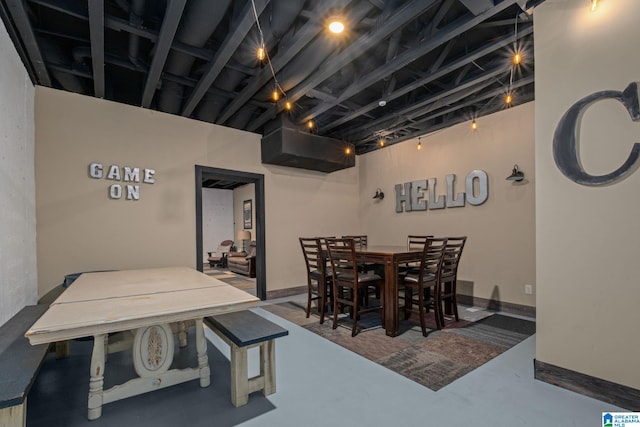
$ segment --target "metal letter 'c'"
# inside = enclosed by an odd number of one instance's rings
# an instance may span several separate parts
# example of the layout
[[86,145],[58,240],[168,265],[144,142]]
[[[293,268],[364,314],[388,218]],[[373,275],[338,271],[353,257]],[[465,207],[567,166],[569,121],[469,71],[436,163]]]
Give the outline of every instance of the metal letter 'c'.
[[561,118],[555,131],[553,139],[553,153],[555,162],[560,171],[567,177],[576,183],[588,186],[599,186],[612,184],[625,178],[637,169],[640,165],[638,161],[640,157],[640,143],[634,143],[630,154],[624,164],[614,171],[604,175],[591,175],[585,171],[579,158],[578,135],[582,115],[591,104],[604,99],[613,99],[622,103],[629,113],[633,121],[640,121],[640,107],[638,97],[638,88],[636,82],[631,82],[623,92],[617,91],[600,91],[584,97],[571,106]]

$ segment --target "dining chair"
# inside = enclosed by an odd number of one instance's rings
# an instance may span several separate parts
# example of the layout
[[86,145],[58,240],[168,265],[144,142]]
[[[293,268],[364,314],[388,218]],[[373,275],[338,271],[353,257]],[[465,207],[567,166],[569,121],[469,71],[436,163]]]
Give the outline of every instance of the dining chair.
[[[456,321],[459,321],[457,302],[457,277],[459,262],[466,242],[467,236],[460,237],[448,237],[444,255],[441,276],[441,300],[445,306],[450,307],[453,312]],[[444,313],[441,320],[444,327]]]
[[442,317],[442,308],[440,299],[441,273],[447,240],[447,238],[428,238],[423,248],[420,263],[417,271],[412,271],[405,275],[400,275],[401,283],[400,287],[404,292],[404,309],[405,319],[409,318],[413,309],[413,304],[417,304],[422,332],[425,337],[427,336],[425,314],[431,308],[433,309],[435,321],[437,329],[441,329],[443,325]]
[[[412,250],[422,250],[428,238],[433,238],[433,235],[407,235],[407,249],[411,251]],[[406,263],[400,266],[400,271],[406,273],[413,269],[417,269],[419,266],[419,261]]]
[[[373,273],[379,275],[380,277],[384,277],[384,267],[382,264],[378,264],[371,262],[367,262],[365,258],[359,255],[358,263],[358,267],[360,272],[367,273]],[[368,235],[346,235],[341,238],[352,238],[354,241],[354,245],[356,250],[366,248],[368,244]],[[380,298],[380,292],[379,288],[375,288],[375,298]],[[364,296],[365,300],[365,304],[368,304],[369,295],[368,293]]]
[[312,301],[318,301],[318,310],[320,314],[320,323],[323,324],[325,315],[327,308],[331,306],[331,301],[333,293],[332,288],[332,274],[327,268],[327,260],[326,253],[322,249],[323,242],[321,238],[304,238],[300,237],[299,240],[305,260],[307,274],[308,294],[306,312],[306,317],[309,318],[311,310]]
[[[356,249],[362,249],[363,247],[367,247],[368,243],[368,239],[367,235],[343,235],[342,238],[344,239],[348,239],[350,238],[354,240],[354,245]],[[369,272],[375,270],[377,264],[370,262],[366,262],[363,258],[358,261],[358,264],[361,272]],[[380,272],[375,271],[377,275]]]
[[348,307],[352,320],[352,337],[358,334],[358,319],[360,315],[369,312],[382,310],[382,305],[370,306],[363,303],[370,287],[380,288],[383,282],[379,275],[359,271],[356,253],[356,244],[353,238],[331,239],[326,239],[333,278],[333,330],[338,327],[338,313],[340,308]]

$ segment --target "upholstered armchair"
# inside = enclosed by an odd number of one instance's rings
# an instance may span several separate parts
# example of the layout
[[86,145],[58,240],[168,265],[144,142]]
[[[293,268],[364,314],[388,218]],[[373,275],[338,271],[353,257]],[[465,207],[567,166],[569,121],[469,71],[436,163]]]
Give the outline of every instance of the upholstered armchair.
[[252,278],[256,277],[256,241],[251,241],[249,245],[248,251],[236,252],[232,251],[227,254],[227,265],[230,270],[236,273],[246,275]]

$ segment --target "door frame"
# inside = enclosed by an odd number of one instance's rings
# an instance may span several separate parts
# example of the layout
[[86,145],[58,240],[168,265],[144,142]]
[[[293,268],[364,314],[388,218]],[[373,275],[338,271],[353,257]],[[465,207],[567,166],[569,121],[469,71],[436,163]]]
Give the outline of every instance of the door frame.
[[252,183],[255,185],[254,204],[255,215],[256,249],[256,287],[257,297],[262,300],[266,300],[266,263],[265,240],[265,213],[264,190],[264,175],[246,172],[196,165],[195,166],[196,216],[196,265],[198,271],[203,272],[204,266],[203,253],[203,238],[202,234],[203,228],[202,193],[203,175],[216,179],[239,182],[248,184]]

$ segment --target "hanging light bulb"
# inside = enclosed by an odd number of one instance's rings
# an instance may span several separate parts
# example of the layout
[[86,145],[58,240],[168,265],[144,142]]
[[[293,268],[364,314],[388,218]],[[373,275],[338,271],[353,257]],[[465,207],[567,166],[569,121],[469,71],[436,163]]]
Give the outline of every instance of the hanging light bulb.
[[286,101],[285,104],[285,110],[287,111],[291,111],[293,107],[292,103],[290,101]]
[[474,118],[471,123],[471,126],[472,130],[477,130],[478,125],[476,120]]
[[379,141],[379,145],[380,147],[384,147],[385,143],[385,140],[381,138]]
[[351,149],[350,147],[346,147],[345,152],[347,155],[351,154]]
[[505,97],[505,103],[510,106],[513,101],[513,97],[511,93],[508,93]]
[[277,102],[279,100],[280,96],[279,90],[275,89],[274,90],[272,93],[272,100],[273,102]]
[[599,2],[599,0],[591,0],[591,11],[593,12],[597,9]]
[[422,149],[420,137],[418,139],[417,150],[421,150]]
[[522,61],[522,55],[520,51],[516,51],[513,56],[512,59],[513,64],[516,65],[520,65]]
[[266,52],[264,48],[264,47],[260,46],[256,51],[256,53],[257,59],[261,62],[263,62],[266,58]]
[[307,125],[309,129],[313,129],[314,125],[314,122],[311,120],[309,120],[307,124]]

